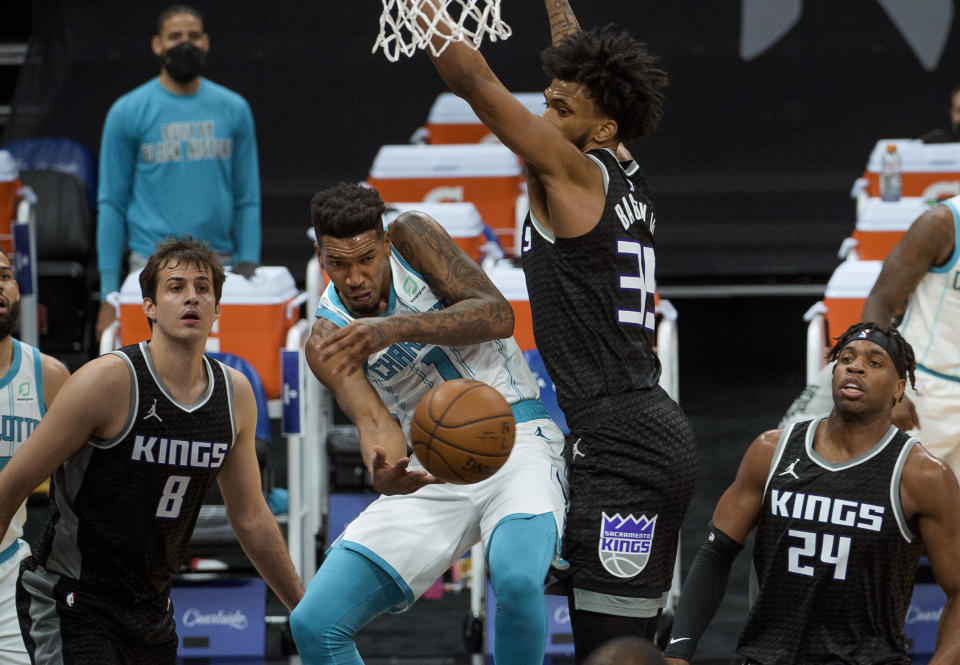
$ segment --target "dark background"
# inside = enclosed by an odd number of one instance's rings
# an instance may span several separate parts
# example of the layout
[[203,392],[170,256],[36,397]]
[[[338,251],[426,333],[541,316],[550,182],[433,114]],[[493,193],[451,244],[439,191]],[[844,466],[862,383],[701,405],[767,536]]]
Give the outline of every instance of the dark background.
[[[952,30],[936,70],[926,71],[879,4],[871,0],[807,1],[797,24],[767,51],[747,62],[740,57],[741,2],[607,0],[573,3],[584,28],[613,21],[647,41],[671,77],[659,131],[636,150],[653,188],[658,208],[658,275],[660,284],[726,282],[795,283],[822,282],[837,263],[835,251],[852,226],[853,206],[848,193],[878,138],[915,136],[946,123],[949,92],[960,80],[960,36]],[[257,126],[263,194],[263,263],[287,265],[299,280],[311,248],[304,238],[310,194],[338,180],[363,180],[380,145],[407,141],[444,87],[424,54],[394,64],[370,50],[377,34],[380,3],[286,0],[270,3],[197,1],[212,41],[208,77],[239,92],[250,102]],[[39,135],[64,135],[80,141],[96,155],[104,116],[114,99],[159,71],[148,44],[161,3],[111,0],[35,0],[31,9],[30,49],[18,82],[13,116],[1,139],[7,141]],[[512,91],[539,91],[545,84],[536,53],[550,42],[542,3],[505,0],[502,13],[515,32],[509,40],[482,47],[493,69]]]
[[[680,401],[691,420],[701,449],[698,485],[683,531],[683,563],[688,566],[717,498],[732,478],[744,449],[757,434],[776,425],[790,401],[803,387],[804,311],[819,298],[819,290],[839,261],[835,251],[854,226],[854,205],[849,193],[877,139],[915,136],[947,123],[950,90],[960,82],[960,36],[954,24],[937,67],[927,72],[877,1],[869,0],[808,0],[796,25],[764,53],[747,62],[740,57],[742,2],[573,0],[583,27],[615,22],[647,41],[670,75],[664,117],[655,135],[634,149],[654,191],[657,207],[658,283],[680,312]],[[269,3],[197,1],[212,41],[208,77],[239,92],[250,102],[257,126],[263,199],[263,264],[286,265],[300,282],[312,249],[305,236],[311,194],[339,180],[363,180],[380,145],[405,142],[425,120],[433,100],[445,89],[424,54],[392,64],[370,51],[377,33],[380,2],[286,0]],[[97,154],[104,115],[115,98],[158,73],[149,45],[161,3],[94,0],[16,2],[0,25],[0,39],[31,38],[27,62],[19,69],[13,115],[0,141],[44,135],[69,136]],[[545,85],[536,54],[550,41],[542,3],[503,0],[503,14],[515,33],[510,40],[482,47],[494,70],[513,91],[538,91]],[[402,654],[421,664],[427,659],[392,638],[417,629],[432,636],[418,641],[425,648],[445,649],[437,635],[445,632],[456,645],[462,613],[435,612],[427,601],[387,625],[388,640],[373,626],[360,635],[363,656]],[[748,555],[738,558],[724,605],[701,644],[698,662],[727,663],[745,615]],[[4,68],[0,82],[12,90],[14,77]]]

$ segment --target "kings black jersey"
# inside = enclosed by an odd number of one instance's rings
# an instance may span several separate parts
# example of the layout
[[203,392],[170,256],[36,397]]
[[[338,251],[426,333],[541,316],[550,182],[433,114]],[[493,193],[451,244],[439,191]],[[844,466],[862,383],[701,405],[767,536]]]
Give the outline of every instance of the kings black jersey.
[[226,367],[204,356],[208,380],[207,389],[193,405],[177,402],[159,380],[146,342],[113,351],[128,365],[131,381],[129,416],[123,430],[111,440],[91,440],[57,469],[52,487],[56,507],[35,556],[48,571],[74,579],[86,588],[121,598],[144,599],[158,596],[169,587],[170,579],[180,568],[207,488],[213,483],[236,438],[232,384]]
[[606,200],[599,222],[590,232],[575,238],[557,238],[543,228],[530,212],[523,227],[522,257],[532,314],[534,335],[547,370],[557,388],[558,402],[570,420],[588,401],[657,386],[661,367],[654,350],[654,211],[644,179],[632,162],[629,176],[611,151],[598,148],[587,153],[602,169]]
[[870,450],[844,463],[827,462],[812,449],[818,419],[785,429],[771,465],[755,537],[754,562],[759,588],[737,648],[739,654],[764,665],[811,665],[833,663],[873,665],[911,662],[905,651],[904,624],[922,545],[905,520],[900,501],[900,478],[905,461],[917,441],[893,426]]

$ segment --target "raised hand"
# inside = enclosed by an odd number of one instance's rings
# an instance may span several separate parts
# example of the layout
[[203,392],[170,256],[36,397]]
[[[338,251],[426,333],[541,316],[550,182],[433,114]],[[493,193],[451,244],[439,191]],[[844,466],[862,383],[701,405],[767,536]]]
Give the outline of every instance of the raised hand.
[[545,4],[547,11],[551,29],[551,34],[552,44],[556,45],[566,37],[580,30],[580,26],[569,4],[568,0],[545,0]]

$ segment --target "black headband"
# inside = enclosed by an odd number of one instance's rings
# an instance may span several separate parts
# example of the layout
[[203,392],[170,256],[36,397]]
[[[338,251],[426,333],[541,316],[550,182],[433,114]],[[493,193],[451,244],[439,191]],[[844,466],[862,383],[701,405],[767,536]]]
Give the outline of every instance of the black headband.
[[855,341],[865,340],[873,342],[882,347],[890,357],[900,378],[906,379],[906,371],[899,357],[897,346],[890,336],[876,329],[872,329],[868,328],[856,333],[847,340],[844,347]]

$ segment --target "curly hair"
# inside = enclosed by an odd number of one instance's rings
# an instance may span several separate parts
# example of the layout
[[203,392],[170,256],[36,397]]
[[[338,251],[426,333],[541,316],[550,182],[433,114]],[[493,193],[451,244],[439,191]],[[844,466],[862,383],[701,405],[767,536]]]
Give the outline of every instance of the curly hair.
[[645,44],[636,40],[613,24],[604,27],[575,33],[541,52],[541,63],[543,71],[549,78],[584,84],[600,111],[617,122],[619,140],[627,141],[648,136],[655,128],[661,116],[664,99],[663,90],[669,81],[666,72],[654,66],[659,59],[648,52]]
[[895,346],[896,355],[893,359],[895,366],[902,367],[907,376],[901,378],[909,378],[910,385],[915,388],[915,374],[916,362],[914,352],[911,345],[905,340],[896,328],[890,327],[879,327],[873,322],[862,322],[851,325],[841,336],[834,338],[838,341],[830,350],[827,357],[830,362],[835,361],[844,347],[856,339],[861,332],[874,330],[887,336]]
[[316,193],[311,200],[310,209],[311,219],[318,243],[322,243],[322,236],[326,235],[336,238],[344,238],[358,235],[374,229],[378,237],[384,233],[382,218],[386,206],[377,190],[365,184],[342,182]]

